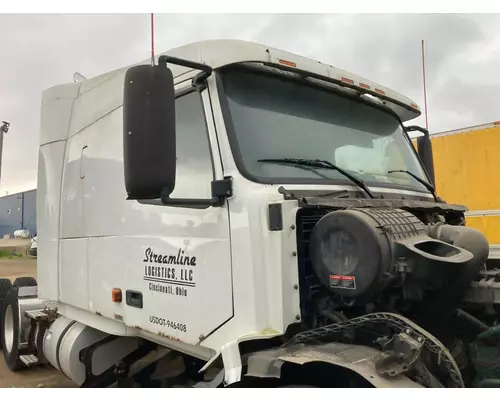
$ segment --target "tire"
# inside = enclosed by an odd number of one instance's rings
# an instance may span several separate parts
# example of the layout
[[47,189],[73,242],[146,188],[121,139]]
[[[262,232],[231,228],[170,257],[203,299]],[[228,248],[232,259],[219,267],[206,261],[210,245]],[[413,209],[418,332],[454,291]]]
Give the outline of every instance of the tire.
[[19,277],[21,278],[16,278],[13,283],[12,286],[19,288],[20,287],[24,287],[37,286],[37,282],[35,278],[31,277]]
[[3,319],[1,340],[4,359],[7,366],[10,371],[14,372],[22,369],[24,365],[19,358],[19,318],[18,291],[17,287],[12,287],[7,294],[3,302],[2,313],[2,319]]
[[7,279],[3,278],[1,279],[0,280],[0,351],[3,347],[2,346],[2,342],[1,338],[3,333],[3,312],[2,314],[3,306],[3,301],[6,296],[8,292],[12,287],[12,283],[11,283],[10,279]]
[[0,310],[1,308],[1,304],[8,292],[12,287],[12,283],[11,283],[10,279],[7,279],[3,278],[1,279],[0,280]]

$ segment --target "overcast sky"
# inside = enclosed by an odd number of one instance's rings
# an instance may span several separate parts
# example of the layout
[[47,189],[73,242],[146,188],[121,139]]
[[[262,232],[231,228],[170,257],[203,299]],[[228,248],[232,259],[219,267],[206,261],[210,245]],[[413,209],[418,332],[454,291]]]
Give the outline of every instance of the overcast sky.
[[[156,53],[191,42],[208,39],[227,38],[248,40],[304,55],[363,76],[407,95],[423,107],[423,94],[421,60],[421,39],[426,40],[426,56],[429,126],[432,133],[500,120],[500,14],[420,14],[364,14],[311,14],[237,14],[231,15],[155,14]],[[11,122],[11,129],[5,138],[0,195],[36,187],[36,178],[41,91],[58,83],[72,82],[73,73],[79,71],[88,78],[142,60],[150,56],[149,14],[105,14],[15,15],[1,14],[0,22],[0,119]],[[425,124],[421,117],[416,123]]]

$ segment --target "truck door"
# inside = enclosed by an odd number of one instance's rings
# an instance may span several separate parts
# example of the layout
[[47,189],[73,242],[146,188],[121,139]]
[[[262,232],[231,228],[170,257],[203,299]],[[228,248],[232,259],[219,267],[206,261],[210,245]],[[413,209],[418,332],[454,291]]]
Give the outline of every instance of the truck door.
[[[92,311],[153,334],[176,339],[189,344],[197,344],[201,337],[207,337],[233,316],[233,308],[228,209],[226,205],[219,207],[165,206],[158,200],[143,202],[126,200],[122,162],[116,169],[112,160],[119,156],[123,159],[120,133],[115,133],[115,124],[121,124],[122,114],[120,110],[115,116],[111,115],[94,137],[95,150],[89,145],[93,165],[102,164],[87,171],[87,186],[86,208],[88,217],[89,255],[89,273]],[[211,181],[224,178],[220,159],[208,91],[199,92],[191,88],[190,81],[176,87],[176,135],[177,161],[176,186],[170,198],[205,199],[211,198]],[[122,303],[111,302],[111,293],[114,287],[122,291]],[[103,178],[113,169],[113,178]],[[94,179],[88,179],[90,174],[96,175]],[[105,133],[109,130],[114,130],[112,135]],[[111,141],[104,146],[102,141]]]
[[[169,225],[171,234],[156,245],[144,245],[141,261],[143,268],[141,285],[145,303],[141,313],[142,327],[150,332],[157,332],[187,341],[192,344],[199,342],[201,337],[206,337],[233,316],[233,310],[228,207],[221,207],[163,207],[165,225]],[[211,182],[215,179],[224,179],[209,99],[208,91],[199,92],[191,90],[176,98],[176,121],[177,161],[176,186],[170,198],[211,199]]]

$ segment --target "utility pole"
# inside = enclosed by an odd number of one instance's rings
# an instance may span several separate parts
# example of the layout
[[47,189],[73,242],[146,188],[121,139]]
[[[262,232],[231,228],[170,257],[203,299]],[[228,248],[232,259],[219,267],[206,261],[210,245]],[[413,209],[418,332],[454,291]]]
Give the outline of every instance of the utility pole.
[[0,127],[0,183],[1,181],[1,172],[2,164],[3,146],[3,142],[4,134],[8,133],[10,125],[10,123],[6,121],[2,121],[2,125]]

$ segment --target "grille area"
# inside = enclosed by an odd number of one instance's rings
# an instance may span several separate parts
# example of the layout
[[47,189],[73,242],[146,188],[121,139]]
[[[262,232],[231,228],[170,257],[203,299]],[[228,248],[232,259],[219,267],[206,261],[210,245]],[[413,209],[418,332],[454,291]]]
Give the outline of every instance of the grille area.
[[296,223],[297,229],[297,237],[298,265],[300,289],[300,298],[302,318],[306,321],[314,312],[314,307],[313,298],[317,294],[324,289],[315,274],[311,264],[309,253],[309,243],[311,234],[313,229],[323,215],[330,211],[316,209],[302,208],[297,214],[297,219]]

